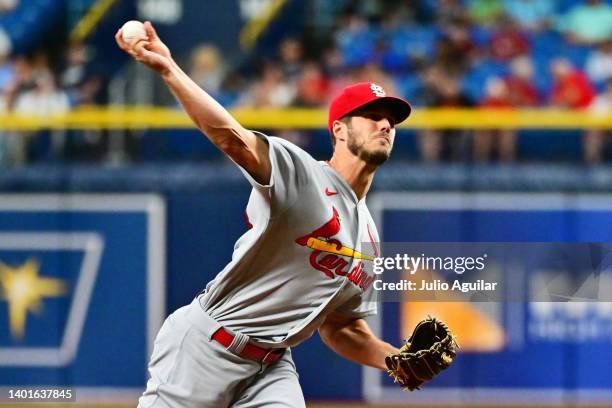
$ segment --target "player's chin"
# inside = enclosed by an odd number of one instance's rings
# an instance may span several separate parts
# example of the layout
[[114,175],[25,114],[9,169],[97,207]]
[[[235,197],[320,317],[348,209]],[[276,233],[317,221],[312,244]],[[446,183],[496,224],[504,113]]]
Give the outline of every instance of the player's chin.
[[389,158],[391,153],[391,149],[389,146],[388,148],[384,148],[370,149],[367,151],[362,152],[361,158],[367,163],[371,165],[379,166],[386,162]]
[[386,157],[390,156],[391,152],[393,148],[392,144],[388,141],[386,139],[384,140],[377,139],[374,144],[371,148],[370,150],[372,154],[382,154],[388,156]]

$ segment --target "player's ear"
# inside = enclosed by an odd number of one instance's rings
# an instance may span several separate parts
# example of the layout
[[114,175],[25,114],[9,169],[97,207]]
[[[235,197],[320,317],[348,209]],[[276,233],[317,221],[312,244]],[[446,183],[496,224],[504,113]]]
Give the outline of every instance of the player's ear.
[[346,136],[348,127],[347,124],[340,120],[335,120],[332,125],[332,130],[333,134],[332,137],[337,141],[346,141]]

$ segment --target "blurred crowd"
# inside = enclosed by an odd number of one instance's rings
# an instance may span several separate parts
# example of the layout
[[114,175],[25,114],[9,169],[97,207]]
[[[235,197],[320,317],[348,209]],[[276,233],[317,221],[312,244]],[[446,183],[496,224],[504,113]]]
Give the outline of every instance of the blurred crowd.
[[[277,59],[263,67],[262,76],[236,104],[250,104],[254,106],[322,106],[343,86],[350,82],[365,80],[379,82],[392,92],[400,94],[417,107],[471,107],[507,109],[537,107],[554,107],[574,109],[592,109],[602,113],[612,109],[612,6],[602,0],[446,0],[396,1],[384,1],[336,2],[336,19],[331,23],[328,38],[315,43],[322,52],[315,54],[305,47],[310,44],[288,39],[281,44]],[[431,130],[417,134],[419,157],[427,163],[450,160],[485,162],[491,160],[516,161],[517,137],[513,130],[468,132]],[[583,137],[583,159],[589,163],[598,163],[603,159],[605,135],[600,131],[590,131]],[[329,2],[320,1],[322,15],[330,12]]]
[[[249,69],[238,69],[223,58],[222,52],[212,45],[204,44],[194,49],[186,65],[189,76],[228,108],[249,107],[324,107],[337,92],[348,84],[359,81],[378,82],[390,93],[401,95],[417,107],[458,107],[507,109],[537,107],[553,107],[591,110],[603,114],[612,111],[612,5],[603,0],[366,0],[358,2],[343,0],[313,0],[312,14],[301,35],[282,39],[274,55],[258,56],[249,62]],[[0,61],[0,111],[45,114],[68,111],[71,107],[103,102],[104,81],[89,70],[92,60],[85,45],[72,44],[58,62],[51,63],[43,52],[30,57],[17,56]],[[510,162],[517,160],[517,131],[492,129],[473,132],[453,130],[429,130],[416,133],[418,157],[427,164],[441,161]],[[582,157],[586,163],[595,164],[605,160],[607,132],[592,130],[582,136]],[[298,142],[304,135],[288,131],[281,134]],[[1,0],[0,11],[8,5],[17,0]]]
[[[64,113],[77,106],[99,104],[102,91],[102,79],[99,75],[90,73],[88,49],[84,44],[72,44],[60,57],[58,62],[51,61],[48,53],[39,51],[29,56],[15,56],[3,62],[0,56],[0,114],[10,112],[22,115],[39,115],[44,116]],[[20,164],[26,161],[36,160],[52,154],[53,147],[48,142],[41,145],[36,134],[12,133],[0,134],[0,163]],[[64,141],[64,137],[54,137],[55,141],[60,140]],[[63,147],[55,146],[56,150]]]

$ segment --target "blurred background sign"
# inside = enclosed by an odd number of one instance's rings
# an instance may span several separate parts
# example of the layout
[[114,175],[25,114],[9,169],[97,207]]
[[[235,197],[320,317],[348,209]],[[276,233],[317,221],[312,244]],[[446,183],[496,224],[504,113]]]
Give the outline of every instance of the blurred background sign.
[[50,385],[73,386],[89,395],[105,396],[109,387],[117,387],[123,394],[132,389],[132,397],[138,397],[146,379],[145,371],[155,335],[165,315],[164,201],[153,195],[32,195],[0,195],[0,386]]
[[[441,317],[451,328],[455,326],[460,345],[466,344],[456,361],[457,367],[434,380],[427,389],[406,396],[384,374],[372,369],[365,369],[363,380],[365,394],[371,402],[401,402],[449,404],[524,404],[530,406],[549,404],[584,405],[612,402],[612,379],[605,374],[609,360],[600,356],[612,346],[612,320],[609,314],[611,302],[586,297],[533,302],[517,300],[522,296],[515,293],[535,286],[542,277],[534,271],[519,277],[518,287],[508,276],[502,280],[510,298],[499,302],[390,302],[382,303],[382,313],[373,318],[373,324],[386,339],[405,337],[411,333],[415,324],[430,314]],[[371,198],[370,205],[377,217],[382,241],[410,243],[480,242],[485,243],[556,243],[607,242],[612,221],[612,195],[452,193],[405,193],[391,192],[377,194]],[[559,251],[553,258],[573,279],[578,277],[580,260],[574,265],[561,265],[566,260]],[[590,246],[577,243],[574,247],[578,252]],[[603,290],[609,290],[607,279],[601,279]],[[555,278],[568,275],[552,273]],[[594,269],[599,272],[600,259]],[[525,258],[518,263],[528,263]],[[546,245],[554,250],[555,245]]]

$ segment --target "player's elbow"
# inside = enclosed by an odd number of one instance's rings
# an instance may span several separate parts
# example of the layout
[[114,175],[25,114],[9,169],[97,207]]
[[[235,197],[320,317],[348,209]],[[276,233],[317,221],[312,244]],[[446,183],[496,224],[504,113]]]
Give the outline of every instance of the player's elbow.
[[321,338],[325,345],[332,349],[332,350],[336,350],[337,344],[342,342],[343,338],[345,335],[345,329],[343,325],[338,324],[338,322],[332,318],[328,317],[326,321],[319,327],[318,331]]
[[201,128],[202,130],[215,146],[237,163],[244,167],[245,162],[250,161],[255,157],[255,153],[253,143],[246,135],[246,130],[233,127],[214,127],[209,126]]
[[321,339],[325,345],[333,349],[334,341],[334,332],[330,326],[328,325],[323,324],[318,330]]
[[247,171],[258,183],[265,185],[269,183],[271,175],[271,163],[268,154],[268,146],[266,142],[257,137],[250,131],[238,126],[239,127],[226,127],[209,129],[205,131],[206,135],[220,150],[237,164]]
[[246,140],[239,133],[232,129],[228,129],[217,133],[221,136],[211,137],[215,145],[227,155],[233,158],[238,158],[247,155],[252,154],[252,150]]
[[248,146],[247,139],[244,134],[245,130],[234,126],[224,125],[217,125],[217,126],[207,123],[197,124],[200,129],[213,144],[223,151],[242,150]]

